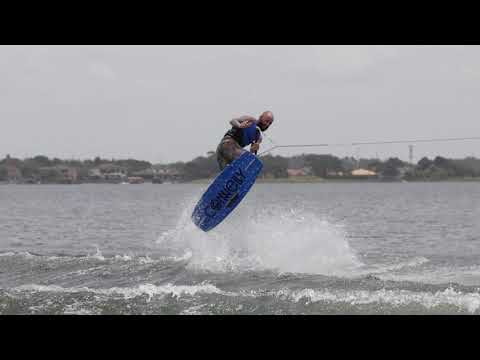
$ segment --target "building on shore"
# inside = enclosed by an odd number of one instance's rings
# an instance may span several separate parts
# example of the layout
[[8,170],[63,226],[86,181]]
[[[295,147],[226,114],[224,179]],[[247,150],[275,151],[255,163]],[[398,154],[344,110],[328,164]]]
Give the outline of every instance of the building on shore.
[[351,175],[354,177],[363,178],[373,178],[377,177],[377,173],[373,171],[365,169],[360,168],[351,171]]
[[154,170],[151,168],[147,168],[142,170],[134,172],[133,172],[132,176],[137,177],[141,177],[145,180],[152,180],[154,176]]
[[7,174],[7,178],[9,182],[20,182],[22,179],[22,174],[19,168],[14,165],[8,165],[6,166]]
[[12,183],[16,183],[21,182],[22,178],[22,174],[20,169],[18,167],[19,160],[11,158],[8,154],[5,159],[6,177],[7,181]]
[[145,181],[143,177],[135,176],[131,176],[133,177],[128,177],[128,183],[131,184],[143,184]]
[[77,168],[59,165],[60,166],[56,166],[44,167],[39,168],[39,181],[42,183],[48,183],[71,184],[78,183],[78,172]]
[[77,183],[78,181],[78,172],[77,168],[64,166],[60,166],[58,167],[64,182],[71,183]]
[[151,167],[153,172],[152,182],[157,183],[176,183],[185,181],[185,174],[176,168],[164,165],[155,165]]
[[311,167],[304,167],[300,168],[288,168],[287,171],[287,176],[290,177],[297,177],[312,176],[312,174],[313,172]]
[[100,180],[104,180],[104,177],[100,170],[101,169],[95,168],[88,170],[88,179],[93,181]]
[[127,168],[113,164],[103,164],[98,167],[88,170],[88,180],[92,182],[109,183],[118,183],[127,182]]
[[328,170],[326,175],[328,176],[326,177],[342,177],[344,176],[344,172],[342,171]]

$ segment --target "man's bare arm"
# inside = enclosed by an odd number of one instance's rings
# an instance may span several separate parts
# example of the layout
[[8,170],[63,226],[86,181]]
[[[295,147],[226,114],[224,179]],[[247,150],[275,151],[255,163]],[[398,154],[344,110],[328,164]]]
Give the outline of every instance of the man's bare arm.
[[256,155],[260,147],[260,145],[263,139],[262,134],[258,127],[257,128],[258,134],[258,138],[255,142],[251,144],[250,151]]
[[249,126],[256,120],[254,117],[250,116],[240,116],[242,117],[232,119],[230,122],[231,125],[236,128],[244,128]]

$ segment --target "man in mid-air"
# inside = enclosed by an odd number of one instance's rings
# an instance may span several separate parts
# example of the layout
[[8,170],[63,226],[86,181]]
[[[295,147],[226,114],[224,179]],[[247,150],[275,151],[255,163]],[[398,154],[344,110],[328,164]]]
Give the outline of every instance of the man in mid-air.
[[233,126],[224,136],[218,146],[216,151],[218,164],[222,171],[226,166],[246,152],[243,148],[250,145],[250,152],[257,154],[262,138],[260,131],[258,131],[257,126],[262,132],[266,131],[273,122],[274,118],[272,111],[266,111],[261,114],[258,120],[250,116],[243,116],[239,118],[232,119],[229,123]]

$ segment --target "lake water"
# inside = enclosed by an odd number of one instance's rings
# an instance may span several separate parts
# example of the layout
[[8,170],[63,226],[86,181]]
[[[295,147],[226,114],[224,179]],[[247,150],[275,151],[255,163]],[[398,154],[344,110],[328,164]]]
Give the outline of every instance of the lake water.
[[452,183],[257,184],[229,218],[209,233],[204,233],[191,223],[190,214],[207,185],[182,184],[104,185],[0,185],[0,314],[480,314],[480,183]]

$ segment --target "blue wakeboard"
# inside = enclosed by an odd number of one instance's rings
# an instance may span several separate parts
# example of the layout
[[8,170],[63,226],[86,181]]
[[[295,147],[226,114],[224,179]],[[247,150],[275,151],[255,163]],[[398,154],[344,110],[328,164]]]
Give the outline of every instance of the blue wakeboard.
[[220,223],[230,214],[246,195],[255,182],[258,175],[263,167],[263,163],[256,156],[248,152],[246,152],[226,167],[215,179],[203,195],[197,204],[192,214],[192,220],[199,228],[206,232],[212,229]]

